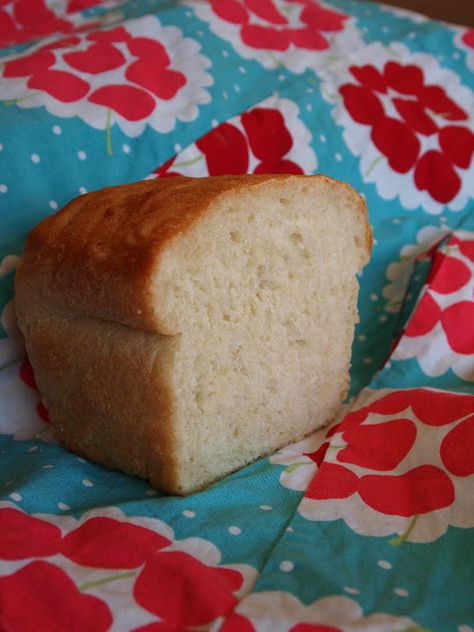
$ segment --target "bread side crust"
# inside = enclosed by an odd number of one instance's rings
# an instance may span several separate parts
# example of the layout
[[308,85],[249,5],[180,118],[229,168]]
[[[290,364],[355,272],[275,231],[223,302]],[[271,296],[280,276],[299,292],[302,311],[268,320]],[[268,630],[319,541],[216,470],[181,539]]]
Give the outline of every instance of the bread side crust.
[[179,493],[180,486],[179,467],[172,394],[169,382],[173,359],[173,338],[158,335],[114,323],[88,318],[68,319],[55,312],[44,312],[40,318],[28,322],[29,333],[26,338],[27,351],[35,371],[35,378],[44,403],[49,413],[55,433],[61,444],[73,452],[102,465],[150,480],[154,486],[166,492]]

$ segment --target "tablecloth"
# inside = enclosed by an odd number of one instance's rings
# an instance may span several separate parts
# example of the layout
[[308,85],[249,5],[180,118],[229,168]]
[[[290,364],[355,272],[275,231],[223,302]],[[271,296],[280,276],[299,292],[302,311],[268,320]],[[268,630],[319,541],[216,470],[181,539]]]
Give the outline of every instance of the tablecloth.
[[[474,628],[474,160],[474,31],[402,10],[354,0],[186,0],[178,3],[170,0],[1,0],[0,5],[0,295],[2,338],[0,342],[0,630],[148,631],[209,630],[228,632],[442,631],[471,632]],[[148,178],[243,173],[322,173],[351,183],[367,200],[374,237],[373,259],[360,277],[359,321],[354,338],[350,394],[332,425],[233,474],[204,491],[185,498],[160,495],[145,481],[100,467],[65,451],[54,440],[14,318],[13,275],[29,228],[77,195],[108,185]]]

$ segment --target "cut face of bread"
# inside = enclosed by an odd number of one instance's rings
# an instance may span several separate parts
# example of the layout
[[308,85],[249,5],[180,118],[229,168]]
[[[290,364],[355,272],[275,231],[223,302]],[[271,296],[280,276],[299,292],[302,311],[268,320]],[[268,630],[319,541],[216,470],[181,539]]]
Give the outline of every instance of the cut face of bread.
[[156,488],[184,495],[203,487],[255,459],[305,435],[330,420],[346,393],[354,326],[357,321],[357,274],[369,258],[371,243],[365,203],[350,187],[321,176],[239,176],[201,179],[176,178],[111,188],[80,198],[32,231],[17,277],[17,312],[39,388],[57,435],[65,446],[98,462],[149,479]]

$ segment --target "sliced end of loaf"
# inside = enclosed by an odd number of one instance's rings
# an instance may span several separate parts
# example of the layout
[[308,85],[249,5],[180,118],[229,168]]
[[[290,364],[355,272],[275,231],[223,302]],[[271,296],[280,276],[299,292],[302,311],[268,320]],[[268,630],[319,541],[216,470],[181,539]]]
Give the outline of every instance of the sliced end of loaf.
[[[356,302],[358,286],[355,276],[368,259],[371,245],[364,202],[352,189],[323,177],[289,177],[222,194],[204,218],[163,252],[154,286],[156,308],[164,322],[179,331],[175,361],[171,376],[179,493],[188,493],[318,428],[331,418],[347,392],[352,338],[357,316]],[[150,474],[159,487],[160,468]]]

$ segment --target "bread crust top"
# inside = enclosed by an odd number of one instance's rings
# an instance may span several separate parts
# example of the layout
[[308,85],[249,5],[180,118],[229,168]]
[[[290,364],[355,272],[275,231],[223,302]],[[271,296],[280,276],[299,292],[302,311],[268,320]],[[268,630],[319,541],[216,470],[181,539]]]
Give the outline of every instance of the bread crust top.
[[153,283],[163,252],[173,241],[206,215],[218,198],[254,187],[265,187],[268,183],[305,177],[323,179],[339,189],[343,187],[356,211],[360,213],[366,225],[367,259],[370,254],[372,243],[365,202],[350,186],[323,176],[258,175],[201,178],[177,177],[151,180],[105,188],[76,198],[60,211],[39,223],[28,236],[23,257],[16,274],[16,292],[20,303],[35,301],[55,308],[70,316],[83,315],[109,320],[157,333],[172,334],[155,309]]

